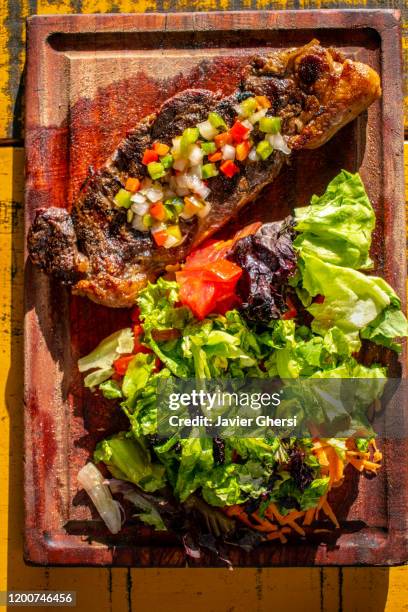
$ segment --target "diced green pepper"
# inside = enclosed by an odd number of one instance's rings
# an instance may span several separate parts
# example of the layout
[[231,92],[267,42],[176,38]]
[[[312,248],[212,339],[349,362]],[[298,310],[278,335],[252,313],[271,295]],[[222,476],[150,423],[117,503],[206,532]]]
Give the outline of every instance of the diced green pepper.
[[184,203],[182,199],[178,197],[174,197],[172,198],[168,198],[164,203],[168,219],[172,221],[177,221],[179,215],[182,211],[184,207]]
[[219,173],[214,163],[209,163],[202,166],[202,179],[206,179],[217,176]]
[[250,97],[242,101],[240,105],[241,110],[241,114],[246,117],[248,117],[251,115],[256,111],[257,107],[257,103],[254,97]]
[[196,142],[199,137],[199,132],[198,128],[195,127],[191,128],[186,128],[183,132],[180,143],[180,151],[182,155],[187,153],[190,146]]
[[158,162],[150,162],[147,167],[150,177],[154,180],[156,180],[162,177],[166,174],[166,172],[165,168],[162,163]]
[[120,207],[129,208],[131,205],[131,198],[132,194],[128,191],[122,188],[121,188],[115,196],[114,199],[116,205]]
[[201,147],[205,154],[208,155],[216,152],[216,146],[214,142],[202,142],[201,145]]
[[143,223],[147,229],[153,226],[153,221],[154,223],[153,217],[149,214],[145,214],[143,217]]
[[166,155],[160,158],[160,162],[163,166],[165,169],[169,169],[172,166],[173,162],[173,156],[169,154]]
[[219,128],[227,129],[227,126],[223,118],[218,113],[214,112],[210,112],[208,118],[208,119],[213,127],[218,129]]
[[266,140],[261,140],[258,144],[256,148],[256,153],[260,156],[262,160],[266,160],[271,154],[273,152],[273,148],[271,144]]
[[277,134],[281,129],[281,119],[278,117],[262,117],[259,121],[259,128],[261,132],[272,134]]

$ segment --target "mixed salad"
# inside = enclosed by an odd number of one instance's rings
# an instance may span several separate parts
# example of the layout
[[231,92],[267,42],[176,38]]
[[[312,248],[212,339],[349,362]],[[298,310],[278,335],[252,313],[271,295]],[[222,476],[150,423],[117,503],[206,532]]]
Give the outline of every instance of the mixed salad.
[[142,163],[146,170],[144,179],[129,176],[125,185],[115,196],[116,206],[127,208],[127,219],[134,229],[151,234],[157,246],[167,248],[177,247],[185,240],[179,220],[188,220],[194,217],[205,218],[211,209],[210,198],[212,179],[220,175],[229,181],[241,172],[242,164],[268,159],[275,149],[287,155],[291,153],[281,132],[281,118],[272,115],[271,103],[267,97],[241,93],[241,102],[234,107],[237,116],[229,127],[222,116],[216,112],[210,112],[206,120],[184,130],[182,134],[172,139],[172,147],[163,142],[157,142],[143,152]]
[[[214,378],[360,378],[379,382],[370,387],[373,401],[380,393],[388,369],[383,363],[362,363],[361,345],[368,342],[385,347],[384,353],[401,351],[400,339],[408,335],[408,327],[398,296],[382,278],[365,273],[373,266],[369,253],[376,218],[359,175],[343,171],[330,183],[322,197],[313,196],[310,206],[295,210],[294,216],[276,223],[250,225],[229,240],[211,240],[191,254],[178,270],[148,286],[140,293],[128,327],[112,334],[78,363],[86,387],[117,403],[129,419],[129,429],[101,441],[94,452],[94,461],[81,469],[78,479],[91,496],[111,532],[118,533],[123,525],[119,501],[130,504],[139,519],[159,530],[171,529],[182,537],[187,553],[197,557],[199,546],[220,551],[220,543],[233,543],[247,548],[266,540],[286,541],[289,534],[305,535],[308,530],[322,529],[317,520],[326,518],[336,529],[340,526],[327,498],[331,489],[342,485],[347,464],[362,472],[378,472],[382,457],[373,437],[323,437],[312,432],[308,438],[247,438],[238,436],[211,438],[203,431],[188,439],[175,434],[166,439],[157,436],[157,382],[162,379],[183,378],[209,379]],[[112,477],[106,479],[93,463],[105,468]]]

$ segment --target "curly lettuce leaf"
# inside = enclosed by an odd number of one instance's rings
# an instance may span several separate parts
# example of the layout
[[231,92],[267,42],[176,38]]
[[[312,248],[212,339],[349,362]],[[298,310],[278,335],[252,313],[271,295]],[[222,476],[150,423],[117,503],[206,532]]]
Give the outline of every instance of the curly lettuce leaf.
[[180,463],[174,492],[181,502],[185,500],[200,487],[202,481],[206,473],[211,472],[214,464],[212,439],[207,437],[191,438],[180,440],[181,448]]
[[150,492],[155,491],[166,485],[165,473],[165,468],[160,464],[152,463],[150,454],[146,447],[141,439],[138,440],[122,432],[100,442],[97,446],[94,453],[94,458],[95,462],[104,462],[113,476],[118,479],[132,482],[145,491]]
[[366,327],[360,333],[361,338],[370,340],[376,344],[384,346],[399,353],[402,351],[401,343],[395,342],[395,338],[399,338],[408,336],[408,323],[406,318],[398,306],[391,306],[383,311]]
[[370,324],[384,310],[391,304],[391,300],[397,300],[397,297],[389,285],[381,278],[372,276],[367,276],[360,272],[349,268],[345,268],[325,262],[315,256],[303,254],[301,263],[302,279],[303,287],[311,296],[324,295],[324,303],[312,303],[307,309],[314,318],[311,326],[313,331],[319,335],[323,335],[335,326],[347,334],[352,352],[358,350],[360,346],[359,332]]
[[375,215],[359,174],[352,174],[344,170],[329,183],[325,192],[321,197],[313,196],[309,207],[295,209],[295,216],[296,222],[295,229],[300,233],[293,244],[302,254],[313,255],[331,264],[358,269],[371,267],[372,263],[369,256],[372,232],[375,226]]

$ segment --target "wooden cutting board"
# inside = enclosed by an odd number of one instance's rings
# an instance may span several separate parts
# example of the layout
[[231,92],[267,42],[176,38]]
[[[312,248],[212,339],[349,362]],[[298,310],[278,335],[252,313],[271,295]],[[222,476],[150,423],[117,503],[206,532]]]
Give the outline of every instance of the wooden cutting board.
[[[391,11],[303,11],[122,15],[82,15],[30,18],[28,28],[28,57],[26,122],[27,172],[26,199],[26,230],[38,207],[71,206],[90,169],[103,163],[134,123],[175,93],[191,86],[231,92],[239,81],[240,70],[254,53],[308,43],[313,37],[373,66],[382,76],[383,98],[319,150],[299,153],[270,188],[241,215],[236,227],[252,220],[281,218],[296,205],[308,204],[312,193],[322,193],[329,181],[343,168],[361,173],[377,215],[373,252],[376,268],[404,299],[406,278],[404,204],[402,157],[403,147],[399,16]],[[185,566],[182,550],[172,535],[155,533],[134,522],[115,537],[107,532],[75,478],[79,470],[90,457],[97,441],[127,425],[118,408],[84,389],[76,365],[78,359],[112,331],[129,324],[129,313],[124,310],[110,310],[71,295],[26,262],[25,388],[25,556],[28,561],[39,564]],[[250,553],[232,549],[231,560],[237,566],[395,564],[408,561],[408,444],[406,440],[383,440],[384,466],[376,480],[367,480],[351,470],[333,501],[343,529],[326,538],[322,533],[309,540],[293,540],[285,546],[270,543]],[[405,355],[391,363],[391,373],[406,376]],[[213,566],[218,562],[209,555],[200,559],[200,565]]]

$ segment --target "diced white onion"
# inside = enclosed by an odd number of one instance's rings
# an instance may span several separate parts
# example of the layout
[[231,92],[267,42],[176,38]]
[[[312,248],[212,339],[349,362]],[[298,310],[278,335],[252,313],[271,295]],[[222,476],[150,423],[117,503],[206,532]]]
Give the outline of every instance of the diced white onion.
[[249,153],[248,158],[250,161],[254,162],[259,160],[259,157],[256,151],[255,147],[253,147]]
[[190,194],[190,190],[186,187],[185,188],[177,187],[176,192],[178,196],[182,197],[186,196]]
[[146,197],[143,193],[139,192],[131,196],[131,201],[136,204],[141,204],[146,202]]
[[146,196],[150,202],[155,202],[159,201],[163,199],[163,191],[162,189],[152,188],[154,187],[150,188],[146,191]]
[[202,167],[198,165],[196,166],[191,166],[188,172],[189,175],[194,176],[200,179],[202,178]]
[[183,172],[186,168],[188,164],[188,160],[187,160],[183,158],[179,158],[173,163],[173,167],[175,170]]
[[164,244],[164,247],[168,249],[169,248],[171,248],[179,244],[179,239],[174,236],[170,235],[169,234]]
[[77,478],[79,484],[85,489],[95,506],[99,514],[112,534],[118,533],[122,527],[121,507],[119,503],[113,499],[109,487],[104,482],[104,478],[100,472],[93,463],[87,463],[79,472]]
[[156,223],[151,229],[151,233],[154,234],[158,232],[162,231],[166,229],[166,225],[162,223]]
[[234,105],[233,107],[236,113],[240,116],[244,113],[243,112],[242,108],[240,104],[236,104],[238,105]]
[[176,178],[176,182],[177,188],[187,188],[188,186],[186,180],[186,178],[187,174],[178,174]]
[[253,124],[254,124],[257,122],[266,115],[268,109],[264,108],[253,114],[248,118],[250,123]]
[[204,139],[208,140],[212,140],[217,134],[217,129],[213,127],[209,120],[203,122],[198,124],[197,127],[199,130],[200,134]]
[[203,199],[206,199],[209,194],[211,190],[206,186],[204,182],[197,177],[189,175],[185,175],[185,180],[186,186]]
[[142,216],[148,213],[150,206],[149,202],[145,201],[144,202],[138,203],[133,203],[131,206],[131,210],[137,215]]
[[236,148],[231,145],[227,144],[221,148],[223,159],[226,160],[234,160],[235,158],[235,153],[236,153],[235,149]]
[[280,151],[288,156],[291,152],[291,150],[288,146],[284,138],[281,133],[277,133],[279,134],[270,134],[267,138],[269,142],[276,150]]
[[149,228],[147,228],[143,222],[143,219],[141,215],[135,214],[132,221],[132,228],[145,233],[149,232]]
[[191,148],[189,155],[189,160],[192,166],[196,166],[202,163],[203,157],[204,157],[204,153],[202,149],[197,145],[194,144]]
[[201,218],[205,218],[209,213],[211,209],[211,207],[210,203],[206,202],[205,202],[203,207],[197,211],[197,216]]
[[254,128],[250,121],[247,119],[243,121],[242,120],[242,125],[246,127],[249,131],[252,131]]

